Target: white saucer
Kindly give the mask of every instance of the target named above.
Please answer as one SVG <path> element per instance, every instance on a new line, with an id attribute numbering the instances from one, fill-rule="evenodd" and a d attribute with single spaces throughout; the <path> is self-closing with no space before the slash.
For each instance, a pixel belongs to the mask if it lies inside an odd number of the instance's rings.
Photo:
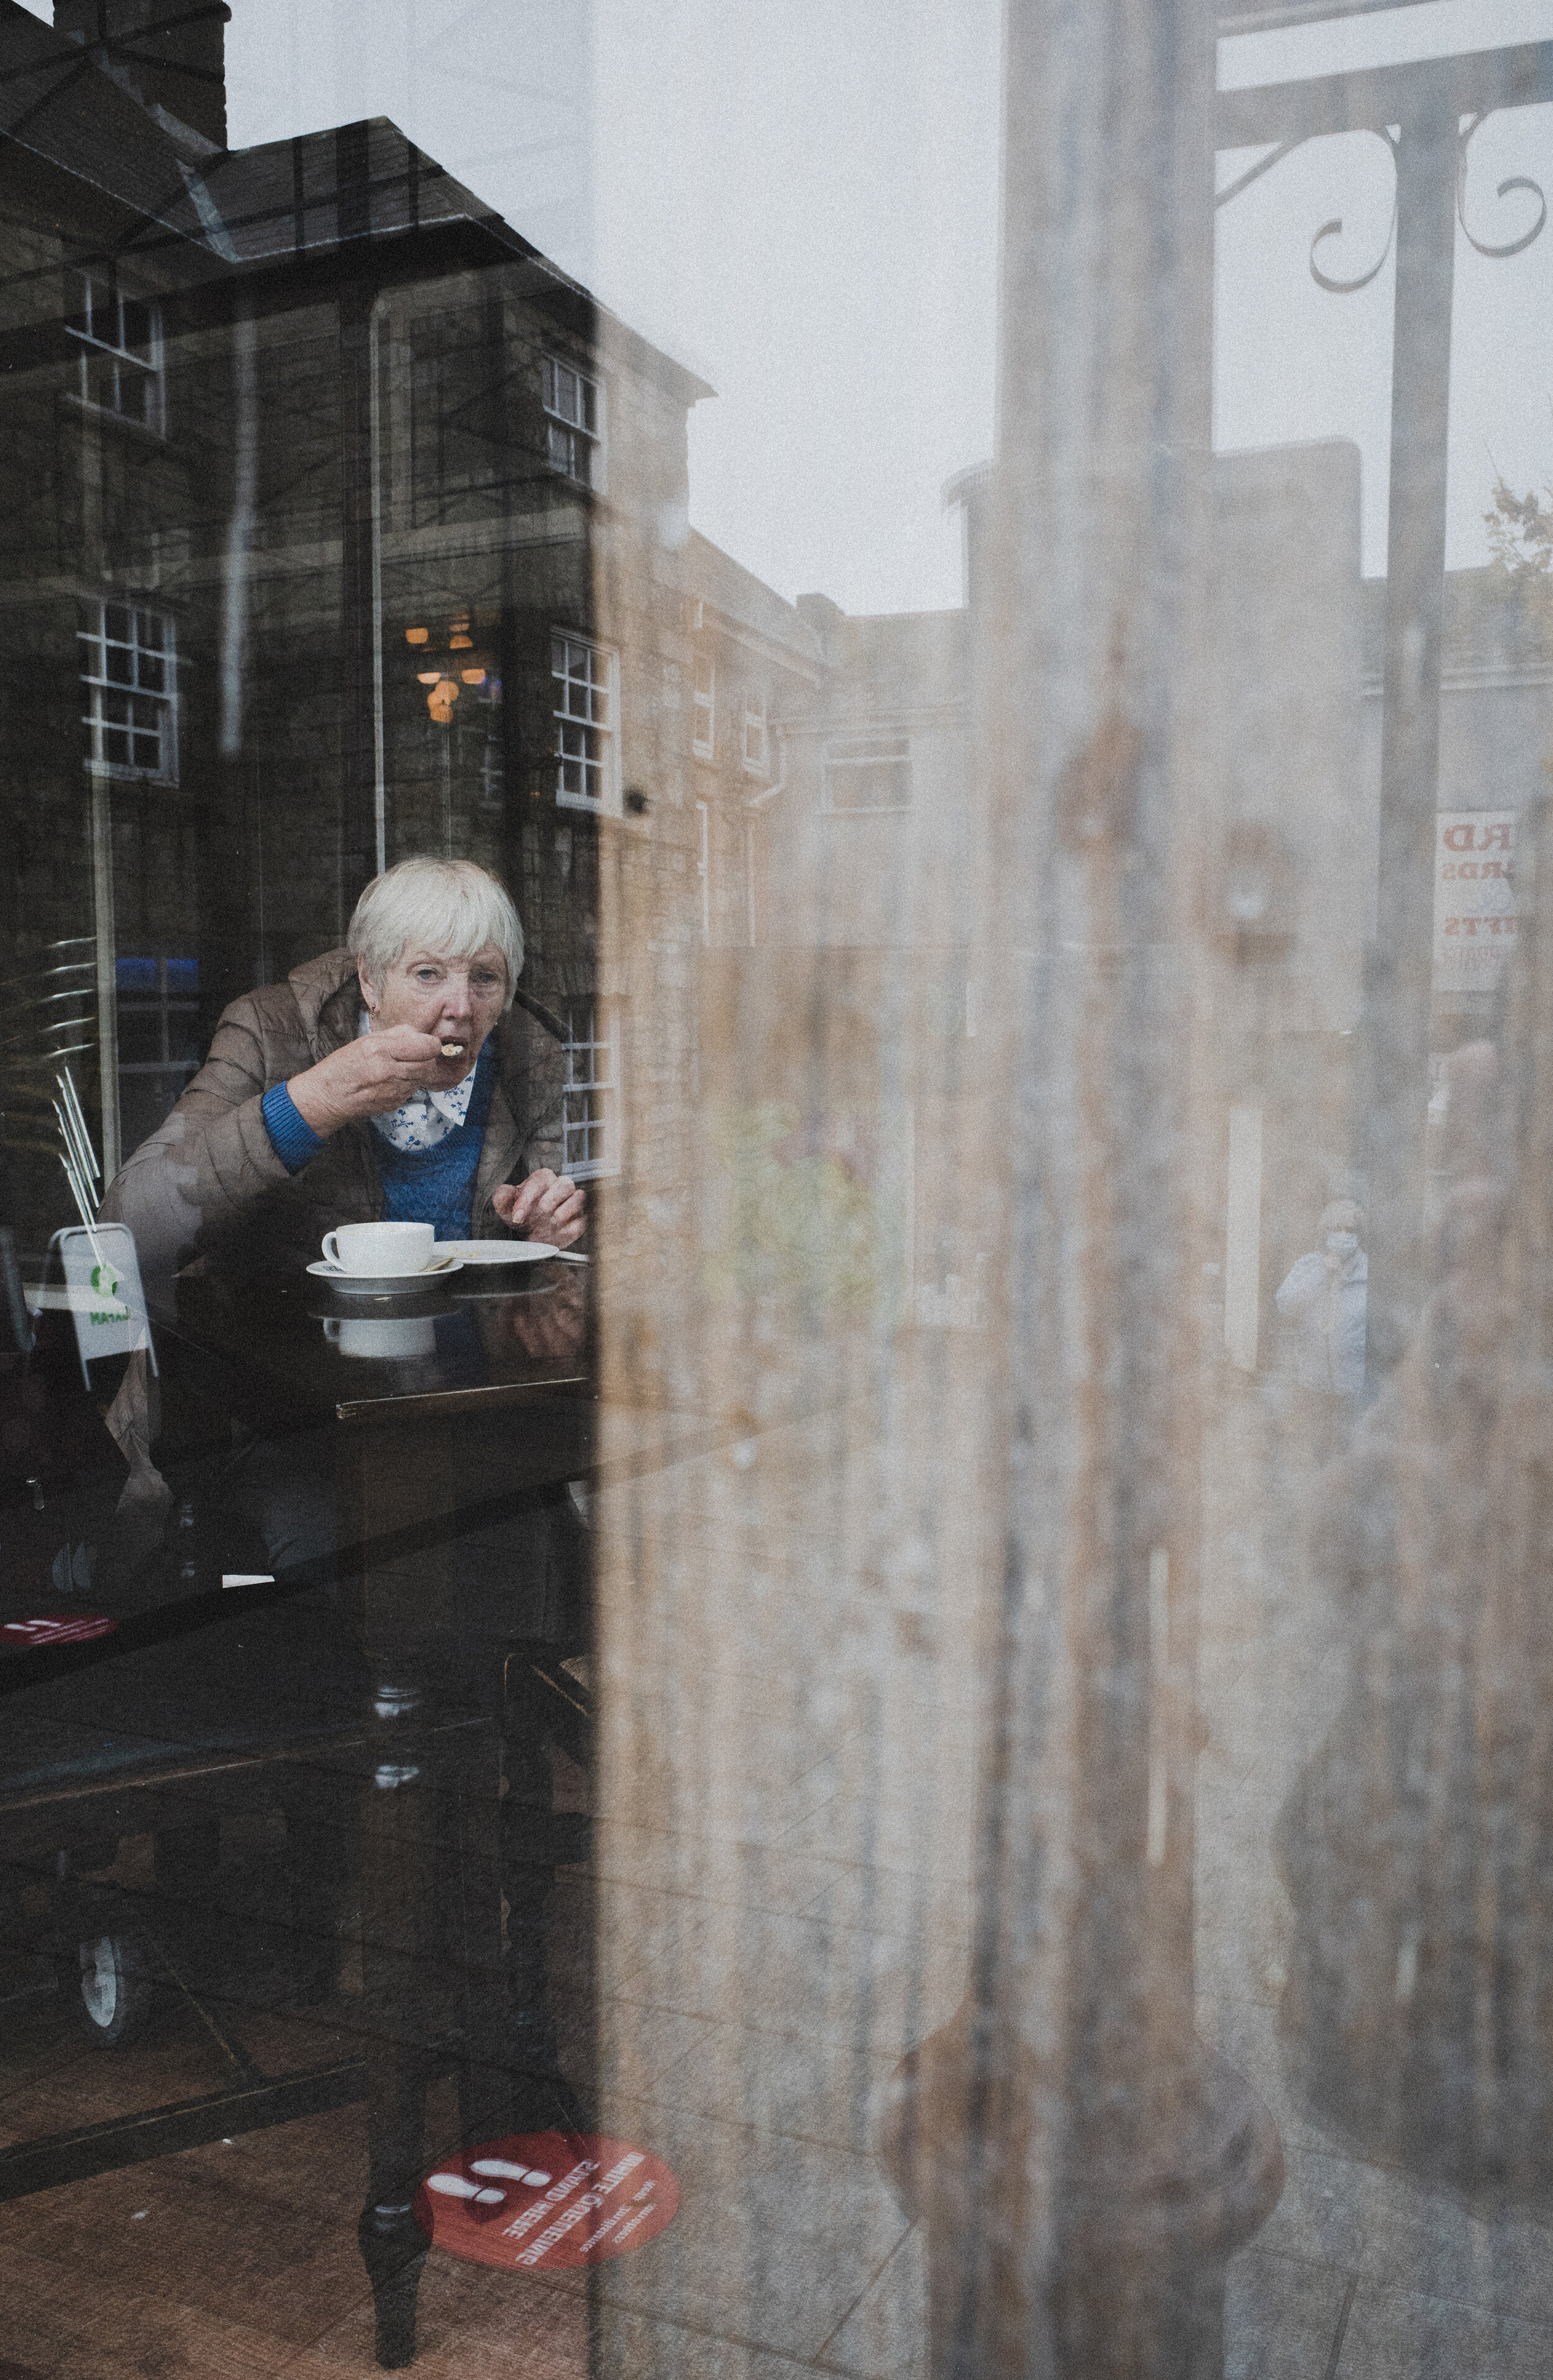
<path id="1" fill-rule="evenodd" d="M 460 1264 L 475 1267 L 520 1265 L 552 1258 L 562 1253 L 543 1243 L 532 1241 L 489 1239 L 435 1243 L 438 1255 L 446 1252 L 455 1257 Z"/>
<path id="2" fill-rule="evenodd" d="M 462 1257 L 450 1250 L 434 1258 L 430 1265 L 400 1272 L 376 1275 L 346 1272 L 330 1262 L 317 1259 L 306 1268 L 310 1276 L 323 1280 L 341 1293 L 381 1295 L 409 1291 L 444 1280 L 461 1269 Z"/>

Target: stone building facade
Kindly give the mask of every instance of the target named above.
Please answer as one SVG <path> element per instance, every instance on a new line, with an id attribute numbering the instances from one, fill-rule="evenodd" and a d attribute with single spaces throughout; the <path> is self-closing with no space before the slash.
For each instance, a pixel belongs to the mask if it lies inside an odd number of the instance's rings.
<path id="1" fill-rule="evenodd" d="M 0 922 L 20 1016 L 0 1082 L 7 1218 L 30 1253 L 72 1219 L 52 1109 L 61 1065 L 74 1072 L 106 1172 L 166 1113 L 230 999 L 338 941 L 366 878 L 412 852 L 473 857 L 510 883 L 528 935 L 524 984 L 571 1045 L 566 1161 L 599 1184 L 645 1183 L 644 1242 L 672 1222 L 649 1186 L 684 1180 L 698 1078 L 686 988 L 705 1021 L 746 976 L 819 945 L 861 1050 L 878 1044 L 903 996 L 928 1005 L 950 1035 L 973 1033 L 966 789 L 968 630 L 964 613 L 854 620 L 819 594 L 791 603 L 688 526 L 687 414 L 707 385 L 601 306 L 384 119 L 232 152 L 225 144 L 219 10 L 146 34 L 140 0 L 88 11 L 61 0 L 55 30 L 0 0 L 0 174 L 6 175 L 0 595 L 12 630 L 0 659 L 0 799 L 16 858 Z M 911 1254 L 916 1122 L 863 1123 L 885 1093 L 877 1085 L 849 1109 L 837 1163 L 888 1177 L 904 1305 L 946 1266 Z M 902 917 L 904 883 L 930 888 L 928 906 Z"/>
<path id="2" fill-rule="evenodd" d="M 682 644 L 687 409 L 706 385 L 615 320 L 384 120 L 230 152 L 219 89 L 220 11 L 155 37 L 171 55 L 147 66 L 136 0 L 122 0 L 103 45 L 63 4 L 53 33 L 14 4 L 0 9 L 0 174 L 6 175 L 2 597 L 13 629 L 0 670 L 6 831 L 17 856 L 0 924 L 22 1006 L 3 1090 L 7 1211 L 29 1248 L 70 1216 L 56 1157 L 51 1103 L 59 1065 L 75 1070 L 107 1169 L 166 1111 L 229 998 L 337 941 L 366 877 L 410 851 L 469 856 L 499 869 L 517 893 L 531 940 L 526 984 L 577 1045 L 567 1149 L 583 1173 L 611 1171 L 612 1026 L 601 1015 L 595 956 L 601 880 L 613 871 L 631 897 L 695 915 L 686 767 L 662 699 L 664 651 Z"/>

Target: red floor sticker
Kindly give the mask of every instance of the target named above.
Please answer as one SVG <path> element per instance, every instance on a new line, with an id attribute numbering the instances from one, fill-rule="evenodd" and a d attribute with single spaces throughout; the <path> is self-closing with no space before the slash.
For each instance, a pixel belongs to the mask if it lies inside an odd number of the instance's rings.
<path id="1" fill-rule="evenodd" d="M 83 1641 L 115 1632 L 119 1624 L 115 1619 L 96 1614 L 64 1617 L 41 1617 L 9 1621 L 0 1626 L 0 1648 L 16 1649 L 30 1646 L 38 1647 Z"/>
<path id="2" fill-rule="evenodd" d="M 581 2266 L 633 2251 L 663 2231 L 679 2207 L 679 2188 L 671 2168 L 653 2154 L 602 2135 L 547 2131 L 481 2143 L 444 2161 L 423 2182 L 415 2200 L 415 2220 L 437 2246 L 462 2259 L 505 2269 L 540 2270 Z"/>

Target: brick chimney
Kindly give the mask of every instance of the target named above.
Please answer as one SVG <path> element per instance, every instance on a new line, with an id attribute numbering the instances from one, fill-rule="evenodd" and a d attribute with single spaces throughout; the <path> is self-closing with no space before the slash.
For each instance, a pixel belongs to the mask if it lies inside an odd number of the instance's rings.
<path id="1" fill-rule="evenodd" d="M 93 52 L 96 62 L 151 109 L 194 131 L 202 144 L 225 149 L 224 27 L 232 13 L 224 0 L 54 0 L 55 30 Z"/>

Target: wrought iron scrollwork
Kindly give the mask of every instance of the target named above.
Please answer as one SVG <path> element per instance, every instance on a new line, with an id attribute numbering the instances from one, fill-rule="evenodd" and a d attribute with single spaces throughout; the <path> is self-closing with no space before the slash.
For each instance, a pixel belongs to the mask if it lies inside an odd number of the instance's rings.
<path id="1" fill-rule="evenodd" d="M 1302 136 L 1278 144 L 1267 151 L 1224 188 L 1216 194 L 1214 203 L 1216 211 L 1225 206 L 1296 149 L 1304 145 L 1308 136 Z"/>
<path id="2" fill-rule="evenodd" d="M 1501 242 L 1486 241 L 1475 235 L 1466 220 L 1465 188 L 1469 146 L 1487 114 L 1481 112 L 1471 118 L 1461 136 L 1457 177 L 1457 215 L 1462 231 L 1474 251 L 1495 261 L 1513 257 L 1530 247 L 1543 232 L 1548 218 L 1547 201 L 1542 187 L 1528 175 L 1511 175 L 1496 185 L 1496 196 L 1500 201 L 1524 190 L 1536 200 L 1538 212 L 1530 227 L 1515 238 Z M 1345 220 L 1338 215 L 1322 224 L 1310 241 L 1309 268 L 1316 285 L 1330 294 L 1348 295 L 1363 290 L 1377 279 L 1391 253 L 1398 225 L 1395 189 L 1386 241 L 1376 261 L 1361 273 L 1347 278 L 1326 272 L 1316 259 L 1323 243 L 1341 236 Z M 1216 196 L 1215 208 L 1225 206 L 1301 145 L 1309 135 L 1273 146 Z M 1373 128 L 1396 157 L 1397 140 L 1390 131 Z"/>
<path id="3" fill-rule="evenodd" d="M 1547 220 L 1547 202 L 1540 185 L 1525 175 L 1510 176 L 1497 183 L 1496 196 L 1502 200 L 1515 191 L 1532 192 L 1538 203 L 1538 215 L 1530 229 L 1516 238 L 1503 243 L 1489 243 L 1477 238 L 1466 222 L 1465 211 L 1465 184 L 1468 152 L 1471 141 L 1486 116 L 1481 113 L 1473 116 L 1460 140 L 1457 182 L 1457 215 L 1462 230 L 1475 251 L 1489 259 L 1504 259 L 1516 255 L 1530 247 L 1540 235 Z"/>
<path id="4" fill-rule="evenodd" d="M 1394 183 L 1392 205 L 1386 239 L 1377 260 L 1364 273 L 1354 277 L 1341 277 L 1327 273 L 1316 261 L 1316 252 L 1324 241 L 1341 235 L 1344 220 L 1340 216 L 1329 220 L 1319 227 L 1312 239 L 1309 256 L 1309 268 L 1316 284 L 1329 294 L 1354 294 L 1370 285 L 1379 274 L 1391 252 L 1397 228 L 1397 201 Z M 1387 130 L 1378 136 L 1385 139 L 1395 164 L 1396 141 Z"/>

